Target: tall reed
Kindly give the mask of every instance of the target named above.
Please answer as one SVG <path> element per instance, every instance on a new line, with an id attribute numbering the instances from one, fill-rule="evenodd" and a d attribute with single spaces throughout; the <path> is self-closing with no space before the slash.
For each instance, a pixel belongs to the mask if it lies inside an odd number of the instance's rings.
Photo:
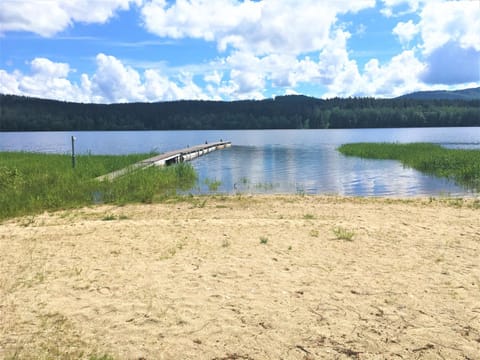
<path id="1" fill-rule="evenodd" d="M 364 158 L 400 160 L 405 166 L 410 167 L 425 173 L 453 180 L 459 184 L 476 191 L 480 191 L 480 150 L 452 149 L 445 148 L 439 145 L 428 143 L 412 143 L 408 144 L 388 143 L 354 143 L 340 146 L 338 149 L 341 153 L 347 156 L 356 156 Z"/>
<path id="2" fill-rule="evenodd" d="M 83 206 L 98 203 L 152 202 L 156 197 L 160 198 L 173 193 L 178 189 L 186 190 L 194 186 L 197 176 L 192 166 L 188 164 L 181 164 L 164 168 L 158 168 L 154 167 L 134 172 L 110 182 L 99 182 L 95 178 L 99 176 L 127 166 L 153 155 L 151 154 L 140 154 L 116 156 L 110 156 L 82 155 L 77 157 L 76 168 L 72 168 L 70 156 L 66 155 L 29 153 L 19 152 L 2 152 L 0 156 L 0 219 L 36 213 L 47 210 L 55 210 Z"/>

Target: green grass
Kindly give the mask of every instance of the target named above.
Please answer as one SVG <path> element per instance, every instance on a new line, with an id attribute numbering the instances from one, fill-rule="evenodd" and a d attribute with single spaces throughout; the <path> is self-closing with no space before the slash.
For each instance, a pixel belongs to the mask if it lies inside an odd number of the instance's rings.
<path id="1" fill-rule="evenodd" d="M 174 166 L 162 168 L 153 167 L 137 171 L 111 181 L 99 181 L 94 178 L 125 167 L 150 156 L 153 154 L 142 154 L 115 156 L 101 156 L 87 155 L 77 156 L 77 166 L 73 170 L 71 164 L 71 157 L 67 155 L 8 152 L 1 152 L 0 157 L 0 219 L 29 215 L 47 211 L 72 208 L 100 203 L 112 203 L 121 204 L 133 202 L 143 202 L 148 203 L 164 199 L 175 193 L 177 189 L 187 190 L 195 184 L 197 176 L 190 164 L 179 164 Z"/>
<path id="2" fill-rule="evenodd" d="M 354 231 L 340 226 L 333 228 L 332 230 L 336 238 L 336 239 L 340 240 L 353 241 L 353 236 L 354 238 L 355 233 Z"/>
<path id="3" fill-rule="evenodd" d="M 110 221 L 117 220 L 117 217 L 116 216 L 112 214 L 107 214 L 109 215 L 105 215 L 102 219 L 104 221 Z"/>
<path id="4" fill-rule="evenodd" d="M 435 144 L 425 143 L 395 144 L 389 143 L 357 143 L 341 145 L 338 149 L 341 153 L 347 156 L 356 156 L 364 158 L 399 160 L 406 166 L 410 167 L 425 173 L 450 179 L 463 186 L 476 191 L 480 191 L 480 150 L 447 149 Z"/>
<path id="5" fill-rule="evenodd" d="M 221 185 L 221 181 L 217 180 L 213 180 L 206 178 L 208 179 L 205 179 L 204 183 L 207 185 L 210 192 L 214 192 L 218 191 L 218 190 Z"/>

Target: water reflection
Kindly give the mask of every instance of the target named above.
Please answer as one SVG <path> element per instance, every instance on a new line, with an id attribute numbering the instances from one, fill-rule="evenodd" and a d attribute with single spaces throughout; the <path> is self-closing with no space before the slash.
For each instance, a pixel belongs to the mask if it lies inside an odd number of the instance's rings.
<path id="1" fill-rule="evenodd" d="M 200 175 L 199 187 L 195 192 L 204 193 L 209 192 L 205 179 L 222 181 L 217 191 L 224 193 L 304 193 L 309 194 L 326 193 L 359 196 L 408 196 L 440 194 L 463 195 L 469 192 L 447 180 L 425 175 L 413 169 L 404 168 L 399 162 L 386 160 L 367 160 L 343 156 L 335 151 L 334 147 L 326 145 L 315 148 L 304 146 L 287 147 L 275 145 L 261 147 L 237 146 L 210 154 L 206 157 L 197 159 L 192 163 Z"/>
<path id="2" fill-rule="evenodd" d="M 232 148 L 214 152 L 191 162 L 200 174 L 199 187 L 192 191 L 205 193 L 210 191 L 205 179 L 222 181 L 218 191 L 226 193 L 246 192 L 253 193 L 330 193 L 360 196 L 408 196 L 450 194 L 463 196 L 468 195 L 469 191 L 446 180 L 425 175 L 411 169 L 405 168 L 398 161 L 368 160 L 344 157 L 335 150 L 340 144 L 354 142 L 430 142 L 453 148 L 480 149 L 480 127 L 463 128 L 374 129 L 306 130 L 163 131 L 85 132 L 44 132 L 0 133 L 0 151 L 26 151 L 64 153 L 70 153 L 70 139 L 72 135 L 77 137 L 76 153 L 110 154 L 147 153 L 151 151 L 163 152 L 187 146 L 226 139 L 235 144 Z"/>

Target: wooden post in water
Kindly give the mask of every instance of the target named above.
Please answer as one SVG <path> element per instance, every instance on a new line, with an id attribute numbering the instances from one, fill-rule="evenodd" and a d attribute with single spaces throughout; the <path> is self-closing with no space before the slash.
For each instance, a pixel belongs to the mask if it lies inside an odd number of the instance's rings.
<path id="1" fill-rule="evenodd" d="M 72 168 L 75 168 L 76 164 L 75 153 L 75 143 L 76 137 L 72 136 L 71 137 L 72 154 Z"/>

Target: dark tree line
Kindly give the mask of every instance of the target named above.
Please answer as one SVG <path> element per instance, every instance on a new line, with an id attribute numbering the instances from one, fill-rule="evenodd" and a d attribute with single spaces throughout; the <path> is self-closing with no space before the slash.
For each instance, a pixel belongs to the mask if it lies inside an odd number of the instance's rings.
<path id="1" fill-rule="evenodd" d="M 273 99 L 226 102 L 218 101 L 184 101 L 149 103 L 103 104 L 82 104 L 8 95 L 0 95 L 0 131 L 46 131 L 69 130 L 190 130 L 213 129 L 252 129 L 351 128 L 400 127 L 480 126 L 480 100 L 423 100 L 402 98 L 392 99 L 357 98 L 337 98 L 326 100 L 302 96 L 281 96 Z"/>

